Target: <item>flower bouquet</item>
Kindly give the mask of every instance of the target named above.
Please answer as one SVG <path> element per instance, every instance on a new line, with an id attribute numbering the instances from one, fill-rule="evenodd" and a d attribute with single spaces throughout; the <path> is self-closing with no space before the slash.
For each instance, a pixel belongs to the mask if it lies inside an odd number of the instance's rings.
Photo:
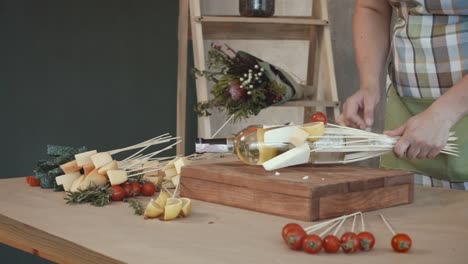
<path id="1" fill-rule="evenodd" d="M 208 70 L 202 71 L 195 69 L 195 76 L 203 76 L 214 83 L 211 92 L 214 98 L 206 102 L 198 103 L 196 111 L 202 116 L 211 116 L 210 109 L 216 108 L 237 119 L 247 118 L 253 115 L 257 115 L 261 110 L 270 106 L 282 104 L 290 100 L 297 100 L 302 98 L 304 93 L 304 85 L 299 84 L 285 71 L 246 52 L 240 51 L 235 51 L 227 45 L 222 46 L 213 43 L 208 53 Z"/>

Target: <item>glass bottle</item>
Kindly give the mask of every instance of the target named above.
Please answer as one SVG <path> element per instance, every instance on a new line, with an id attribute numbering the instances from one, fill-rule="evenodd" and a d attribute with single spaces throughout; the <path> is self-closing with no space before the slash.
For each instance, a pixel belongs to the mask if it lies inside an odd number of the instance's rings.
<path id="1" fill-rule="evenodd" d="M 265 162 L 291 149 L 296 147 L 292 144 L 286 142 L 264 143 L 264 135 L 266 131 L 281 127 L 283 126 L 250 126 L 237 134 L 234 138 L 216 139 L 197 139 L 196 152 L 208 152 L 227 153 L 232 152 L 243 162 L 250 165 L 261 165 Z M 337 153 L 312 152 L 309 159 L 309 163 L 331 163 L 343 161 L 344 157 L 344 153 L 337 152 Z M 335 139 L 335 140 L 308 142 L 310 150 L 326 146 L 338 145 L 342 139 Z"/>
<path id="2" fill-rule="evenodd" d="M 275 7 L 275 1 L 273 0 L 239 0 L 239 11 L 241 16 L 250 17 L 270 17 L 274 15 Z"/>

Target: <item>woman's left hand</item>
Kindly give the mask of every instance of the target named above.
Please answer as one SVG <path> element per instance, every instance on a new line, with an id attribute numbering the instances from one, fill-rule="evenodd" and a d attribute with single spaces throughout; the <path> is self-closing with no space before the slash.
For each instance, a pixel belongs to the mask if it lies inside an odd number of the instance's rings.
<path id="1" fill-rule="evenodd" d="M 402 126 L 394 130 L 385 132 L 386 135 L 394 137 L 400 137 L 395 146 L 394 151 L 397 156 L 401 158 L 406 156 L 410 159 L 418 158 L 419 159 L 434 158 L 446 145 L 449 135 L 449 131 L 452 125 L 441 113 L 435 113 L 429 109 L 412 117 Z"/>

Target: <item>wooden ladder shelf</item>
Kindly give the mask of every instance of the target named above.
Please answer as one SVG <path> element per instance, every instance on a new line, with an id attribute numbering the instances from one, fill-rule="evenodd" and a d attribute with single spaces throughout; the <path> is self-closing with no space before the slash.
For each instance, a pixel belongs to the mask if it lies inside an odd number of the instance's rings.
<path id="1" fill-rule="evenodd" d="M 214 39 L 219 40 L 309 40 L 309 49 L 307 77 L 306 84 L 311 87 L 311 91 L 306 91 L 306 97 L 301 100 L 288 102 L 276 107 L 289 106 L 304 107 L 304 122 L 308 120 L 313 111 L 327 111 L 328 116 L 332 115 L 331 121 L 339 115 L 339 103 L 337 91 L 329 23 L 327 0 L 312 0 L 312 13 L 310 17 L 275 16 L 266 18 L 231 16 L 205 16 L 201 14 L 201 5 L 200 0 L 179 0 L 179 48 L 178 52 L 177 135 L 185 140 L 185 126 L 187 67 L 187 50 L 190 32 L 192 41 L 195 67 L 200 70 L 206 70 L 204 40 Z M 211 138 L 212 132 L 209 117 L 198 117 L 198 137 Z M 197 102 L 208 101 L 207 80 L 202 77 L 197 77 L 196 84 Z M 178 144 L 177 155 L 185 155 L 185 150 L 183 144 Z"/>

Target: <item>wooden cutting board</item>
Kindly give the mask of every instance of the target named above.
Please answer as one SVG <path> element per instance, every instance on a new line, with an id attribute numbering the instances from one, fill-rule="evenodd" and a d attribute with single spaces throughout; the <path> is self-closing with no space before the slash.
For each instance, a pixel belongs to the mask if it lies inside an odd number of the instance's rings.
<path id="1" fill-rule="evenodd" d="M 251 166 L 238 162 L 220 162 L 222 163 L 200 164 L 183 167 L 181 174 L 181 196 L 270 214 L 282 216 L 304 221 L 313 221 L 325 219 L 357 211 L 368 211 L 382 208 L 411 203 L 413 199 L 414 186 L 413 173 L 404 171 L 376 169 L 354 166 L 318 166 L 308 165 L 285 168 L 277 171 L 278 173 L 265 171 L 262 166 Z"/>

